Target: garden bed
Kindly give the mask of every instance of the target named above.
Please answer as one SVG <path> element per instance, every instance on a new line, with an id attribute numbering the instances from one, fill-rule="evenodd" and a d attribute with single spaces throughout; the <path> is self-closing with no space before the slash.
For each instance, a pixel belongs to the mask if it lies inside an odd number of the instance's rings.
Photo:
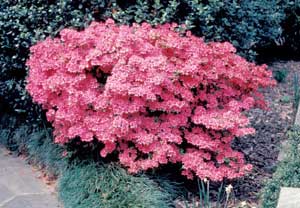
<path id="1" fill-rule="evenodd" d="M 262 189 L 265 185 L 267 180 L 271 178 L 276 168 L 279 151 L 280 151 L 281 142 L 287 139 L 286 133 L 292 125 L 293 123 L 296 112 L 295 103 L 295 89 L 298 89 L 295 84 L 295 77 L 299 76 L 297 69 L 300 65 L 300 62 L 289 61 L 287 62 L 276 62 L 269 64 L 272 71 L 277 74 L 279 70 L 282 74 L 286 74 L 286 78 L 275 87 L 267 89 L 262 91 L 269 105 L 269 110 L 254 109 L 249 112 L 248 113 L 252 125 L 256 130 L 256 134 L 242 138 L 236 139 L 233 145 L 235 149 L 243 152 L 248 163 L 253 164 L 253 170 L 251 174 L 241 179 L 237 179 L 232 183 L 236 202 L 246 201 L 252 205 L 258 205 Z M 185 183 L 186 186 L 196 194 L 196 181 Z M 176 207 L 185 207 L 185 205 Z M 229 183 L 225 182 L 227 186 Z M 180 201 L 178 204 L 182 204 Z"/>
<path id="2" fill-rule="evenodd" d="M 269 110 L 265 111 L 260 109 L 253 109 L 248 114 L 252 125 L 256 130 L 256 134 L 242 138 L 236 139 L 233 145 L 238 150 L 244 153 L 247 162 L 253 164 L 253 170 L 251 174 L 234 182 L 235 195 L 238 199 L 248 201 L 257 204 L 259 199 L 261 190 L 264 186 L 267 180 L 271 178 L 276 168 L 278 160 L 278 156 L 282 142 L 287 139 L 287 131 L 292 127 L 296 112 L 296 102 L 297 96 L 294 91 L 299 89 L 295 82 L 299 76 L 298 68 L 300 67 L 300 62 L 288 61 L 286 62 L 276 62 L 269 64 L 270 68 L 273 72 L 273 74 L 286 74 L 286 78 L 282 82 L 278 82 L 276 87 L 266 89 L 262 91 L 269 105 Z"/>
<path id="3" fill-rule="evenodd" d="M 83 77 L 93 74 L 93 79 L 84 81 L 89 84 L 94 80 L 94 86 L 86 85 L 86 88 L 77 84 L 74 88 L 73 84 L 67 85 L 62 76 L 58 76 L 62 80 L 52 79 L 49 85 L 45 77 L 53 76 L 49 72 L 56 68 L 57 64 L 63 64 L 65 78 L 73 70 L 73 75 L 79 78 L 77 71 L 80 67 L 77 66 L 70 70 L 69 63 L 78 58 L 75 65 L 83 61 L 82 67 L 89 62 L 85 56 L 79 57 L 82 45 L 84 50 L 94 50 L 94 47 L 89 48 L 86 43 L 77 45 L 80 41 L 71 41 L 75 47 L 66 47 L 68 44 L 62 44 L 66 51 L 53 60 L 48 57 L 46 49 L 52 48 L 55 44 L 46 45 L 40 52 L 45 55 L 44 63 L 59 61 L 43 76 L 33 77 L 31 80 L 38 83 L 46 83 L 44 86 L 31 87 L 35 91 L 37 100 L 46 101 L 40 98 L 46 94 L 38 89 L 49 88 L 50 95 L 55 87 L 52 84 L 57 83 L 57 96 L 52 101 L 62 101 L 62 97 L 68 93 L 59 92 L 62 90 L 77 89 L 86 102 L 79 99 L 76 101 L 75 96 L 65 100 L 72 100 L 70 109 L 58 121 L 75 113 L 69 127 L 70 120 L 65 119 L 65 130 L 72 125 L 73 131 L 67 131 L 57 141 L 65 143 L 66 134 L 69 140 L 79 137 L 71 143 L 62 146 L 53 143 L 52 128 L 50 123 L 47 123 L 43 110 L 35 104 L 26 89 L 30 89 L 30 81 L 24 79 L 31 77 L 33 67 L 26 67 L 25 62 L 33 53 L 28 50 L 36 43 L 50 37 L 62 38 L 64 35 L 57 35 L 63 28 L 76 28 L 82 31 L 78 38 L 91 21 L 103 21 L 112 18 L 118 25 L 147 22 L 153 26 L 174 22 L 179 24 L 184 23 L 187 26 L 175 28 L 182 33 L 186 29 L 191 30 L 193 35 L 204 37 L 206 41 L 229 42 L 234 45 L 238 54 L 249 60 L 256 60 L 259 63 L 267 60 L 279 60 L 277 57 L 284 57 L 289 60 L 299 53 L 299 44 L 295 40 L 299 39 L 299 33 L 295 32 L 300 25 L 297 16 L 300 5 L 297 1 L 270 3 L 270 1 L 255 0 L 252 2 L 201 1 L 142 1 L 121 2 L 120 1 L 99 1 L 76 2 L 70 0 L 37 3 L 31 0 L 17 3 L 14 1 L 1 5 L 0 29 L 3 31 L 3 37 L 0 41 L 0 141 L 11 150 L 27 156 L 30 163 L 44 169 L 50 179 L 59 178 L 61 187 L 59 191 L 65 207 L 113 207 L 120 201 L 119 207 L 174 207 L 174 197 L 181 201 L 197 201 L 199 183 L 195 180 L 188 180 L 179 173 L 184 169 L 194 170 L 201 179 L 220 180 L 223 178 L 239 177 L 244 174 L 242 160 L 237 160 L 231 153 L 231 140 L 227 142 L 227 151 L 219 144 L 213 144 L 213 148 L 206 144 L 205 138 L 199 142 L 188 136 L 194 127 L 206 128 L 204 133 L 196 131 L 196 139 L 203 135 L 213 138 L 212 144 L 219 134 L 212 134 L 206 129 L 213 129 L 214 133 L 219 127 L 212 128 L 207 120 L 214 120 L 214 115 L 200 108 L 191 113 L 185 128 L 179 124 L 174 125 L 181 131 L 172 148 L 175 146 L 178 154 L 164 154 L 165 160 L 173 160 L 178 163 L 166 165 L 152 153 L 162 153 L 170 148 L 171 141 L 166 142 L 165 146 L 158 144 L 156 150 L 153 144 L 147 155 L 143 153 L 147 152 L 140 147 L 138 157 L 141 161 L 146 159 L 152 163 L 139 163 L 134 159 L 131 161 L 131 148 L 148 142 L 141 133 L 141 141 L 136 142 L 133 136 L 126 147 L 122 133 L 119 132 L 125 122 L 121 117 L 114 120 L 119 128 L 106 132 L 105 138 L 102 130 L 108 127 L 99 125 L 96 121 L 101 118 L 115 117 L 115 114 L 105 108 L 99 108 L 97 113 L 95 106 L 88 98 L 95 98 L 107 83 L 107 77 L 115 74 L 101 69 L 97 63 L 90 68 L 90 74 L 87 69 L 82 70 Z M 298 170 L 286 167 L 277 161 L 282 142 L 287 140 L 287 131 L 292 127 L 300 94 L 298 84 L 300 63 L 294 61 L 276 62 L 269 64 L 279 82 L 277 86 L 261 90 L 269 104 L 269 111 L 254 109 L 247 113 L 252 125 L 257 130 L 255 135 L 235 139 L 232 145 L 235 150 L 243 153 L 248 163 L 253 165 L 253 171 L 248 176 L 232 181 L 225 179 L 222 196 L 224 202 L 227 196 L 224 188 L 230 184 L 233 185 L 234 196 L 229 207 L 240 207 L 234 205 L 246 200 L 252 206 L 267 208 L 259 203 L 263 188 L 274 192 L 266 182 L 271 177 L 278 185 L 282 175 L 293 178 L 281 170 L 289 171 L 296 175 Z M 198 54 L 200 58 L 203 54 L 220 54 L 212 56 L 216 67 L 199 68 L 197 70 L 204 70 L 213 84 L 206 89 L 201 84 L 203 80 L 200 80 L 199 90 L 192 89 L 193 98 L 204 90 L 208 94 L 207 99 L 198 99 L 193 108 L 203 105 L 206 108 L 209 105 L 224 109 L 224 105 L 216 105 L 213 96 L 228 94 L 215 87 L 215 81 L 220 83 L 229 83 L 230 90 L 237 80 L 231 80 L 232 76 L 245 81 L 240 82 L 241 86 L 237 85 L 237 91 L 245 88 L 246 97 L 257 86 L 273 85 L 250 68 L 243 71 L 243 64 L 239 58 L 232 59 L 238 62 L 229 65 L 223 49 L 211 42 L 208 46 L 213 46 L 211 53 L 205 51 Z M 121 80 L 123 73 L 118 74 L 111 87 L 112 97 L 119 98 L 126 95 L 123 101 L 116 99 L 115 109 L 121 108 L 124 115 L 130 111 L 126 107 L 134 106 L 133 101 L 140 100 L 141 94 L 149 95 L 141 83 L 141 88 L 135 88 L 135 85 L 141 81 L 145 81 L 134 72 L 128 74 L 131 78 Z M 172 82 L 178 80 L 178 89 L 186 85 L 197 75 L 192 73 L 192 79 L 182 79 L 180 77 L 194 71 L 194 63 L 198 61 L 197 50 L 203 47 L 197 46 L 196 40 L 181 48 L 196 48 L 192 54 L 197 58 L 188 64 L 177 65 L 178 54 L 182 54 L 183 49 L 172 54 L 168 44 L 158 42 L 164 54 L 176 61 L 176 69 L 170 75 Z M 154 127 L 159 122 L 184 120 L 167 103 L 164 108 L 147 108 L 142 121 L 154 120 Z M 224 117 L 221 113 L 222 137 L 226 137 L 230 120 L 238 121 L 243 116 L 235 112 L 233 106 L 243 110 L 249 103 L 245 101 L 241 108 L 234 104 L 227 109 L 231 116 Z M 202 156 L 205 159 L 192 162 L 195 157 L 187 151 L 193 145 L 200 147 L 197 150 L 210 150 L 212 157 Z M 173 101 L 163 87 L 159 95 L 152 95 L 158 102 L 158 107 L 164 101 Z M 117 159 L 117 154 L 112 154 L 104 160 L 100 158 L 99 152 L 102 148 L 102 156 L 114 151 L 110 149 L 121 149 L 123 161 Z M 220 183 L 209 182 L 211 186 L 209 198 L 215 201 Z M 119 166 L 127 166 L 135 171 L 156 167 L 141 175 L 132 175 Z M 182 103 L 184 92 L 173 89 L 175 107 Z M 67 102 L 57 103 L 44 110 L 52 110 L 52 116 L 59 108 L 65 109 Z M 150 128 L 155 133 L 158 128 L 152 127 L 146 122 L 140 122 L 146 125 L 140 125 L 137 132 L 143 132 L 145 128 L 148 135 Z M 120 83 L 131 83 L 127 94 L 114 87 Z M 115 146 L 105 140 L 118 134 L 123 139 Z M 99 42 L 107 43 L 106 34 L 114 38 L 107 26 L 102 30 L 105 38 Z M 135 29 L 123 37 L 121 42 L 128 39 L 133 33 L 135 41 L 139 33 Z M 166 141 L 172 139 L 173 129 L 168 132 L 165 125 L 161 130 L 163 132 L 172 133 L 166 136 Z M 133 50 L 135 52 L 139 51 L 134 46 L 147 46 L 145 39 L 134 45 Z M 55 130 L 63 127 L 49 119 Z M 199 167 L 213 158 L 214 162 L 210 166 Z M 107 163 L 115 162 L 116 169 L 108 169 Z M 156 35 L 149 39 L 150 47 L 157 39 Z M 69 56 L 62 62 L 65 53 L 75 57 L 69 62 Z M 71 39 L 80 33 L 66 32 Z M 160 83 L 161 77 L 158 74 L 153 83 Z M 149 63 L 136 60 L 143 68 Z M 181 164 L 182 155 L 191 155 Z M 180 40 L 172 41 L 176 47 L 183 41 Z M 238 92 L 236 97 L 238 103 L 243 100 Z M 173 117 L 165 119 L 165 114 L 170 112 Z M 161 68 L 146 76 L 160 73 Z M 85 143 L 97 138 L 100 142 Z M 90 119 L 84 126 L 82 121 L 89 117 Z M 139 99 L 133 99 L 127 96 L 133 94 Z M 215 78 L 215 70 L 222 75 Z M 101 90 L 99 90 L 95 79 L 97 77 Z M 145 48 L 141 47 L 141 54 L 145 54 Z M 204 67 L 206 63 L 206 57 L 201 64 Z M 121 47 L 122 51 L 128 46 L 125 44 Z M 190 69 L 182 74 L 181 69 Z M 109 194 L 100 192 L 108 189 Z M 117 190 L 110 196 L 110 190 Z M 277 200 L 267 199 L 275 204 Z M 184 142 L 179 141 L 184 134 Z M 108 150 L 103 151 L 103 143 Z M 88 177 L 82 180 L 81 174 Z M 248 80 L 253 71 L 255 75 Z M 187 189 L 188 197 L 185 197 L 185 190 Z M 214 156 L 224 155 L 221 159 Z M 225 168 L 236 169 L 232 172 Z M 93 33 L 87 32 L 87 38 Z M 43 60 L 38 55 L 36 60 Z M 107 61 L 100 60 L 100 65 Z M 243 127 L 236 121 L 236 126 Z M 90 127 L 97 129 L 97 134 Z M 180 208 L 187 208 L 184 203 Z M 145 31 L 145 37 L 148 35 L 148 30 Z M 115 181 L 112 176 L 118 175 Z M 182 183 L 182 186 L 171 183 Z M 101 36 L 99 32 L 95 40 Z M 42 67 L 44 72 L 48 66 Z M 234 70 L 227 66 L 235 66 Z M 140 106 L 140 102 L 136 102 L 136 106 Z M 107 22 L 112 25 L 112 19 Z M 49 103 L 39 103 L 48 106 Z M 82 182 L 78 190 L 78 183 Z M 90 38 L 81 39 L 90 41 Z M 223 99 L 216 98 L 217 102 Z M 224 169 L 219 164 L 224 164 Z M 140 116 L 140 112 L 134 112 Z M 98 116 L 92 119 L 92 115 Z M 52 49 L 47 52 L 53 53 Z M 219 170 L 223 175 L 217 173 Z"/>

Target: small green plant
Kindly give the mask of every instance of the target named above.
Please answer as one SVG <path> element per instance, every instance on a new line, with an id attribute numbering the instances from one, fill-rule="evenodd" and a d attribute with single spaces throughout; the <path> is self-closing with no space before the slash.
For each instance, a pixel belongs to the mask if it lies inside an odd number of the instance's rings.
<path id="1" fill-rule="evenodd" d="M 289 103 L 291 100 L 290 96 L 286 95 L 283 95 L 280 100 L 282 103 Z"/>
<path id="2" fill-rule="evenodd" d="M 206 179 L 205 180 L 201 180 L 197 179 L 198 191 L 198 196 L 199 201 L 196 202 L 194 197 L 191 204 L 188 204 L 186 200 L 185 203 L 185 208 L 227 208 L 229 207 L 229 203 L 234 197 L 233 187 L 230 183 L 228 186 L 224 187 L 224 182 L 222 182 L 218 189 L 217 195 L 213 201 L 210 191 L 210 181 Z"/>
<path id="3" fill-rule="evenodd" d="M 279 69 L 281 70 L 277 70 L 273 72 L 273 76 L 278 83 L 280 83 L 284 82 L 288 74 L 288 71 L 285 69 Z"/>

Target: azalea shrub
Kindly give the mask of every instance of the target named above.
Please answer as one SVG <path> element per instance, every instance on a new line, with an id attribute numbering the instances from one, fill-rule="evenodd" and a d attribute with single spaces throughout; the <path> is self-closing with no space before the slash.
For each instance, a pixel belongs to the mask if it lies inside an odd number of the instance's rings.
<path id="1" fill-rule="evenodd" d="M 245 163 L 242 153 L 236 151 L 231 148 L 231 142 L 234 138 L 254 133 L 254 129 L 249 126 L 249 121 L 244 112 L 254 107 L 265 107 L 265 102 L 257 89 L 274 85 L 272 75 L 266 65 L 258 66 L 235 54 L 235 49 L 230 43 L 206 42 L 187 31 L 182 32 L 184 27 L 172 23 L 154 27 L 146 23 L 129 26 L 118 26 L 110 19 L 105 22 L 94 22 L 84 30 L 65 29 L 61 31 L 59 37 L 53 39 L 49 38 L 31 47 L 31 55 L 27 63 L 29 70 L 27 89 L 35 102 L 39 103 L 47 112 L 47 119 L 53 124 L 55 141 L 64 144 L 78 137 L 85 142 L 99 141 L 103 146 L 99 154 L 104 157 L 112 153 L 117 153 L 120 163 L 133 173 L 154 168 L 167 163 L 182 163 L 182 174 L 190 178 L 196 176 L 202 179 L 206 178 L 217 181 L 227 178 L 231 179 L 242 176 L 251 169 L 251 165 Z M 181 32 L 176 32 L 179 27 Z"/>

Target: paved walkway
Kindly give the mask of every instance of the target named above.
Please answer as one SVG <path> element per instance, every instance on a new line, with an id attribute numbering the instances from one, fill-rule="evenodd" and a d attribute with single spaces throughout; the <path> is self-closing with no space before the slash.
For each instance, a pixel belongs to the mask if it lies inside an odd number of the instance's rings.
<path id="1" fill-rule="evenodd" d="M 285 187 L 281 187 L 280 197 L 279 198 L 277 208 L 299 208 L 300 206 L 300 189 L 298 188 Z"/>
<path id="2" fill-rule="evenodd" d="M 41 180 L 37 178 L 38 174 L 32 170 L 31 166 L 26 164 L 26 162 L 19 158 L 8 155 L 6 149 L 0 146 L 0 208 L 55 208 L 62 207 L 58 202 L 56 194 L 51 191 Z"/>

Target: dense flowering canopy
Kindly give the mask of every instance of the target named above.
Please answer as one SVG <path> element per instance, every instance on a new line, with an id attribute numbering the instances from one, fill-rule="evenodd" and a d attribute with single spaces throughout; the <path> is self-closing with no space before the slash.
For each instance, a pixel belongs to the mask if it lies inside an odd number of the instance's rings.
<path id="1" fill-rule="evenodd" d="M 234 137 L 254 133 L 254 129 L 248 127 L 249 122 L 243 111 L 265 104 L 258 91 L 258 87 L 266 87 L 274 84 L 270 72 L 266 70 L 266 66 L 256 66 L 235 54 L 235 48 L 229 43 L 207 43 L 189 33 L 183 34 L 174 32 L 176 25 L 167 24 L 153 28 L 148 24 L 128 26 L 118 26 L 111 20 L 101 23 L 94 22 L 82 32 L 69 29 L 62 30 L 59 38 L 45 40 L 30 48 L 32 54 L 27 63 L 30 68 L 27 89 L 35 101 L 47 109 L 47 119 L 53 123 L 56 142 L 64 143 L 76 137 L 87 143 L 95 139 L 105 145 L 99 154 L 103 157 L 114 151 L 118 152 L 120 162 L 134 173 L 156 167 L 169 162 L 182 164 L 182 173 L 189 178 L 196 176 L 217 181 L 226 178 L 233 178 L 241 176 L 252 167 L 245 164 L 242 154 L 230 148 Z"/>

